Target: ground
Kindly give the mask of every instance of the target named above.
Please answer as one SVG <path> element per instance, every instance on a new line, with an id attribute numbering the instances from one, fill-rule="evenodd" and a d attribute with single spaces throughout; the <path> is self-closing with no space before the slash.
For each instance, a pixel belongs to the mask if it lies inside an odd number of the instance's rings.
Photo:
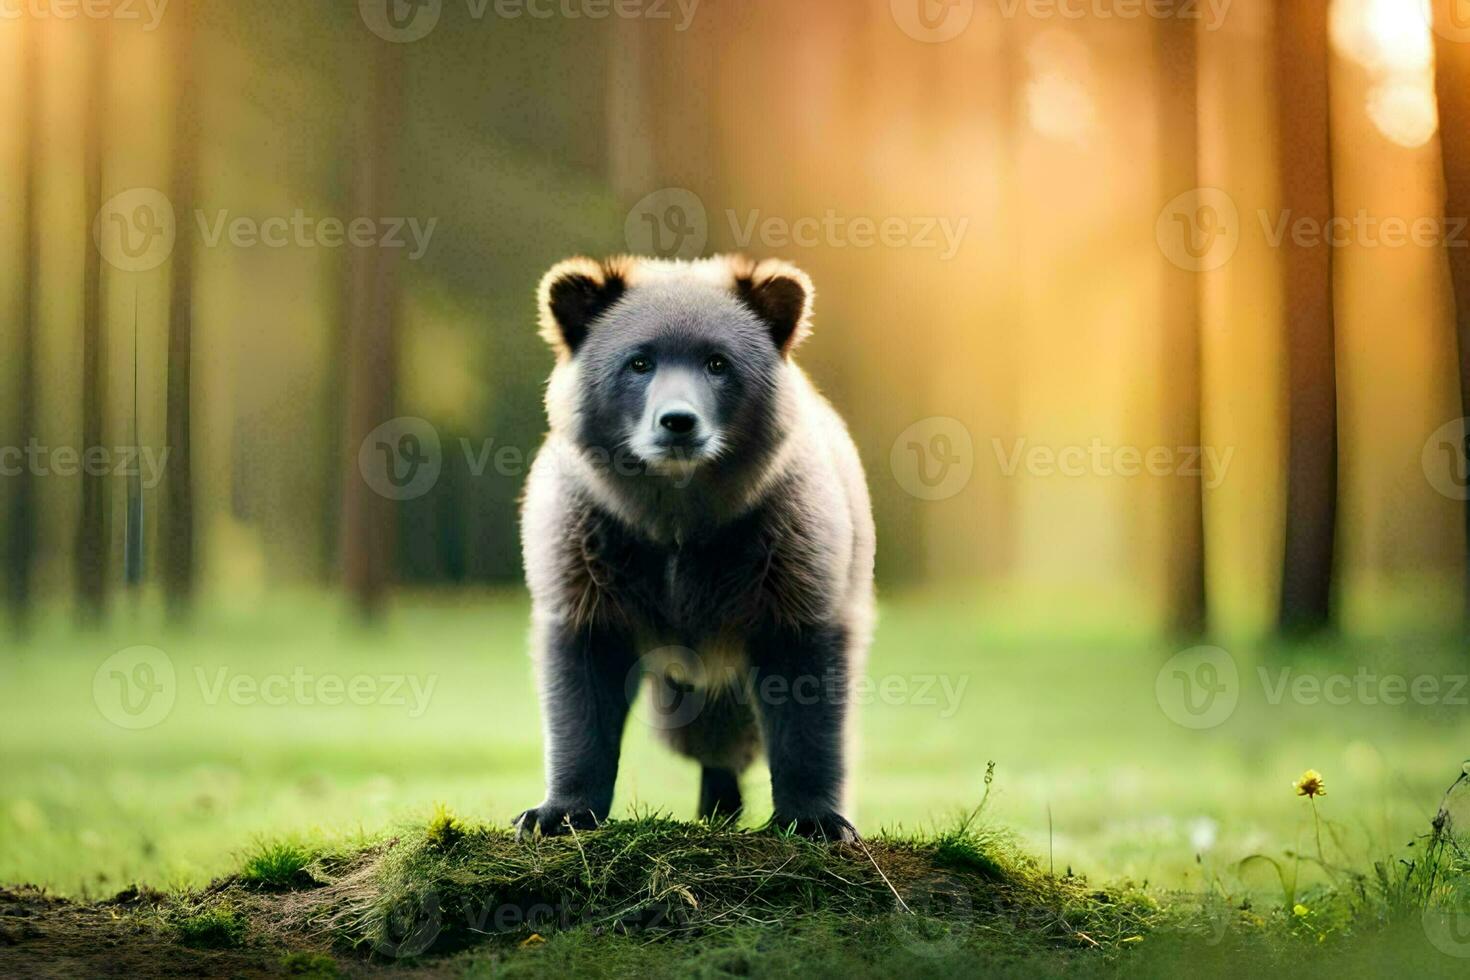
<path id="1" fill-rule="evenodd" d="M 991 629 L 964 601 L 902 596 L 886 601 L 864 696 L 854 815 L 865 836 L 926 846 L 979 804 L 991 761 L 996 764 L 983 820 L 1051 881 L 1089 881 L 1158 904 L 1162 919 L 1140 924 L 1137 940 L 1017 947 L 1015 920 L 967 922 L 961 938 L 921 961 L 939 973 L 1014 959 L 1018 969 L 1061 968 L 1168 967 L 1172 945 L 1211 932 L 1215 905 L 1260 918 L 1266 934 L 1317 932 L 1323 956 L 1411 956 L 1429 971 L 1465 966 L 1410 915 L 1391 913 L 1375 864 L 1390 878 L 1422 852 L 1436 810 L 1470 748 L 1462 651 L 1433 639 L 1345 643 L 1282 651 L 1238 642 L 1202 657 L 1206 667 L 1233 666 L 1234 681 L 1172 658 L 1177 648 L 1112 640 L 1018 641 Z M 540 799 L 540 730 L 524 644 L 527 610 L 516 596 L 461 602 L 407 601 L 378 627 L 350 626 L 325 602 L 303 597 L 256 609 L 212 609 L 186 631 L 163 626 L 151 613 L 122 610 L 113 629 L 80 637 L 59 615 L 0 661 L 0 882 L 0 959 L 69 935 L 93 949 L 94 927 L 122 931 L 107 954 L 120 964 L 140 940 L 198 960 L 178 972 L 326 969 L 310 944 L 260 937 L 280 908 L 232 878 L 260 848 L 293 841 L 308 856 L 377 854 L 394 837 L 411 842 L 442 804 L 477 834 L 501 834 L 510 816 Z M 891 891 L 892 906 L 860 917 L 862 943 L 842 938 L 854 920 L 827 909 L 775 926 L 747 925 L 688 943 L 576 928 L 555 931 L 525 950 L 431 952 L 413 961 L 457 965 L 489 955 L 498 971 L 593 967 L 615 944 L 621 965 L 645 975 L 696 967 L 707 972 L 864 971 L 904 967 L 913 951 L 902 941 L 867 947 L 909 921 Z M 629 735 L 614 815 L 692 816 L 697 775 L 636 718 Z M 213 950 L 179 942 L 180 911 L 236 891 L 241 937 Z M 361 937 L 336 932 L 323 947 L 334 968 L 388 970 L 400 961 L 362 955 Z M 1323 772 L 1329 794 L 1309 802 L 1291 784 L 1308 767 Z M 1181 705 L 1175 685 L 1192 677 L 1225 699 Z M 750 829 L 769 813 L 760 773 L 751 774 Z M 1189 954 L 1194 966 L 1235 947 L 1219 941 Z M 1272 941 L 1259 943 L 1260 956 L 1291 955 Z"/>

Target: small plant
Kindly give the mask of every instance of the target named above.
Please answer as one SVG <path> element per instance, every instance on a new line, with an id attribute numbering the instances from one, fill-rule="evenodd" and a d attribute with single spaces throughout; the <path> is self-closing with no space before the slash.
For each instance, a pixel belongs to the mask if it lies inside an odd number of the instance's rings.
<path id="1" fill-rule="evenodd" d="M 1316 798 L 1326 795 L 1325 782 L 1321 774 L 1314 769 L 1309 769 L 1292 785 L 1298 796 L 1307 798 L 1311 807 L 1317 855 L 1317 862 L 1337 885 L 1337 876 L 1326 859 L 1322 841 L 1322 821 L 1317 807 Z"/>
<path id="2" fill-rule="evenodd" d="M 240 873 L 240 880 L 246 885 L 265 890 L 289 890 L 294 888 L 309 887 L 317 882 L 307 869 L 315 858 L 315 853 L 304 845 L 293 841 L 258 842 L 254 851 L 246 859 Z"/>
<path id="3" fill-rule="evenodd" d="M 1302 920 L 1309 911 L 1297 901 L 1300 865 L 1302 856 L 1299 848 L 1294 852 L 1288 852 L 1292 860 L 1289 869 L 1281 862 L 1265 854 L 1252 854 L 1241 860 L 1237 868 L 1242 871 L 1256 864 L 1266 864 L 1273 869 L 1281 886 L 1283 897 L 1283 907 L 1298 920 Z M 1311 806 L 1316 847 L 1315 861 L 1335 884 L 1339 884 L 1336 873 L 1326 858 L 1322 840 L 1322 821 L 1316 803 L 1317 798 L 1326 795 L 1324 778 L 1316 769 L 1308 769 L 1292 785 L 1297 796 L 1307 798 Z"/>
<path id="4" fill-rule="evenodd" d="M 426 836 L 429 846 L 442 851 L 449 849 L 465 836 L 464 826 L 445 804 L 438 803 L 426 829 Z"/>
<path id="5" fill-rule="evenodd" d="M 228 905 L 218 905 L 186 916 L 177 923 L 180 940 L 184 945 L 202 948 L 218 949 L 235 948 L 243 945 L 249 924 L 243 915 Z"/>
<path id="6" fill-rule="evenodd" d="M 1455 910 L 1470 909 L 1470 852 L 1464 830 L 1456 825 L 1453 814 L 1466 811 L 1466 800 L 1470 798 L 1470 761 L 1466 761 L 1458 777 L 1445 793 L 1422 851 L 1412 860 L 1401 860 L 1391 867 L 1380 864 L 1375 868 L 1380 884 L 1391 905 L 1399 909 L 1420 910 Z"/>

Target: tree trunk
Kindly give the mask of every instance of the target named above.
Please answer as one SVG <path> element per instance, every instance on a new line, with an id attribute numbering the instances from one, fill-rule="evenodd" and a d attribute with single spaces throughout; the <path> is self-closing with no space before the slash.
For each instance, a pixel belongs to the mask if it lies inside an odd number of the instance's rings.
<path id="1" fill-rule="evenodd" d="M 1161 18 L 1156 29 L 1163 201 L 1193 190 L 1199 185 L 1198 84 L 1198 41 L 1194 19 L 1181 16 Z M 1160 368 L 1166 417 L 1168 421 L 1167 446 L 1201 446 L 1201 273 L 1167 264 L 1162 307 L 1164 321 Z M 1194 638 L 1205 632 L 1207 611 L 1202 476 L 1186 477 L 1182 473 L 1168 479 L 1164 497 L 1168 548 L 1165 571 L 1168 608 L 1167 628 L 1181 638 Z"/>
<path id="2" fill-rule="evenodd" d="M 1440 134 L 1446 190 L 1445 213 L 1451 222 L 1470 217 L 1470 42 L 1470 24 L 1455 19 L 1459 5 L 1455 0 L 1435 0 L 1434 14 L 1441 29 L 1436 34 L 1436 82 L 1440 119 Z M 1447 248 L 1455 299 L 1462 417 L 1470 418 L 1470 247 Z M 1470 549 L 1470 503 L 1467 503 L 1466 520 L 1467 549 Z M 1466 588 L 1466 615 L 1470 618 L 1470 588 Z M 1464 445 L 1460 451 L 1470 453 L 1470 445 Z M 1470 571 L 1467 571 L 1467 587 L 1470 587 Z"/>
<path id="3" fill-rule="evenodd" d="M 81 479 L 81 511 L 74 551 L 77 600 L 83 620 L 95 625 L 105 614 L 108 575 L 107 480 L 104 473 L 83 464 Z M 100 250 L 90 246 L 83 250 L 82 371 L 82 447 L 84 464 L 88 455 L 103 446 L 105 398 L 102 341 L 102 275 Z M 89 216 L 97 215 L 102 205 L 102 169 L 109 44 L 107 22 L 95 21 L 89 26 L 94 39 L 88 62 L 84 143 L 84 213 Z"/>
<path id="4" fill-rule="evenodd" d="M 1337 495 L 1337 406 L 1331 248 L 1298 246 L 1289 237 L 1282 243 L 1288 386 L 1287 497 L 1284 562 L 1278 624 L 1285 635 L 1311 634 L 1333 626 L 1333 581 Z M 1283 212 L 1327 226 L 1333 215 L 1329 91 L 1328 0 L 1303 0 L 1278 5 L 1276 38 L 1279 168 Z"/>
<path id="5" fill-rule="evenodd" d="M 347 339 L 346 420 L 341 535 L 344 584 L 362 616 L 372 618 L 380 613 L 392 575 L 396 525 L 393 503 L 369 485 L 359 466 L 359 451 L 371 432 L 394 416 L 397 360 L 397 250 L 368 247 L 350 250 Z M 369 92 L 358 127 L 358 151 L 354 169 L 353 214 L 380 216 L 393 214 L 393 189 L 397 166 L 395 150 L 401 105 L 402 65 L 398 46 L 371 41 Z"/>
<path id="6" fill-rule="evenodd" d="M 23 155 L 21 181 L 21 225 L 18 310 L 20 319 L 15 370 L 17 374 L 17 445 L 23 448 L 36 433 L 36 403 L 35 366 L 39 311 L 38 280 L 39 235 L 38 188 L 40 170 L 38 124 L 41 72 L 37 20 L 31 17 L 25 25 L 21 43 L 20 140 Z M 20 471 L 9 483 L 13 489 L 9 499 L 5 556 L 6 599 L 16 632 L 25 634 L 30 620 L 32 575 L 37 525 L 35 478 L 27 465 L 20 465 Z"/>
<path id="7" fill-rule="evenodd" d="M 176 236 L 170 275 L 171 296 L 169 312 L 166 435 L 169 463 L 165 484 L 163 561 L 165 589 L 171 614 L 178 616 L 186 613 L 192 604 L 196 583 L 195 511 L 192 472 L 192 401 L 194 229 L 193 215 L 199 131 L 198 94 L 192 5 L 184 4 L 175 18 L 175 118 L 171 201 L 176 217 Z"/>
<path id="8" fill-rule="evenodd" d="M 128 588 L 137 588 L 142 583 L 144 564 L 144 518 L 145 508 L 140 467 L 132 467 L 126 478 L 126 493 L 124 547 L 124 580 Z M 139 357 L 138 340 L 139 334 L 136 292 L 134 291 L 132 317 L 131 379 L 130 429 L 132 447 L 141 448 L 139 417 Z"/>

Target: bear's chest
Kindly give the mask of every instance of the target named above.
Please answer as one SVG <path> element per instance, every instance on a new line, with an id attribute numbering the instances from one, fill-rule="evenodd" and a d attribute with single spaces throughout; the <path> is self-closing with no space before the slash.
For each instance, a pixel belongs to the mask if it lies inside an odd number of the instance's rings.
<path id="1" fill-rule="evenodd" d="M 782 541 L 759 519 L 746 520 L 699 539 L 668 546 L 637 537 L 611 519 L 590 514 L 575 559 L 586 571 L 579 577 L 594 594 L 584 598 L 580 605 L 600 610 L 607 620 L 690 647 L 742 632 L 779 616 L 782 591 L 797 587 L 783 574 Z"/>
<path id="2" fill-rule="evenodd" d="M 645 560 L 633 564 L 627 585 L 642 601 L 640 610 L 645 621 L 663 628 L 675 637 L 693 642 L 724 631 L 749 625 L 758 618 L 765 594 L 765 571 L 769 566 L 768 546 L 758 533 L 742 539 L 723 536 L 674 548 L 649 548 Z"/>

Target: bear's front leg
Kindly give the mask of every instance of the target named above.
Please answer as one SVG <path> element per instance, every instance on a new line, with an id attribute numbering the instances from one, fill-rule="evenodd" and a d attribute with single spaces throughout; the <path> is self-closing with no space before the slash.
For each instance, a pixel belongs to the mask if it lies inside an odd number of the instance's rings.
<path id="1" fill-rule="evenodd" d="M 619 761 L 621 740 L 630 704 L 629 675 L 636 663 L 631 641 L 619 632 L 598 627 L 557 625 L 548 628 L 538 666 L 545 737 L 546 799 L 514 819 L 518 837 L 538 831 L 545 836 L 566 833 L 569 827 L 588 830 L 606 819 L 610 811 Z"/>
<path id="2" fill-rule="evenodd" d="M 838 841 L 856 841 L 858 833 L 840 812 L 845 775 L 845 724 L 848 710 L 849 670 L 846 630 L 836 625 L 771 629 L 754 638 L 751 649 L 754 688 L 752 695 L 758 710 L 771 773 L 774 810 L 771 824 L 778 829 L 792 828 L 803 836 Z"/>

